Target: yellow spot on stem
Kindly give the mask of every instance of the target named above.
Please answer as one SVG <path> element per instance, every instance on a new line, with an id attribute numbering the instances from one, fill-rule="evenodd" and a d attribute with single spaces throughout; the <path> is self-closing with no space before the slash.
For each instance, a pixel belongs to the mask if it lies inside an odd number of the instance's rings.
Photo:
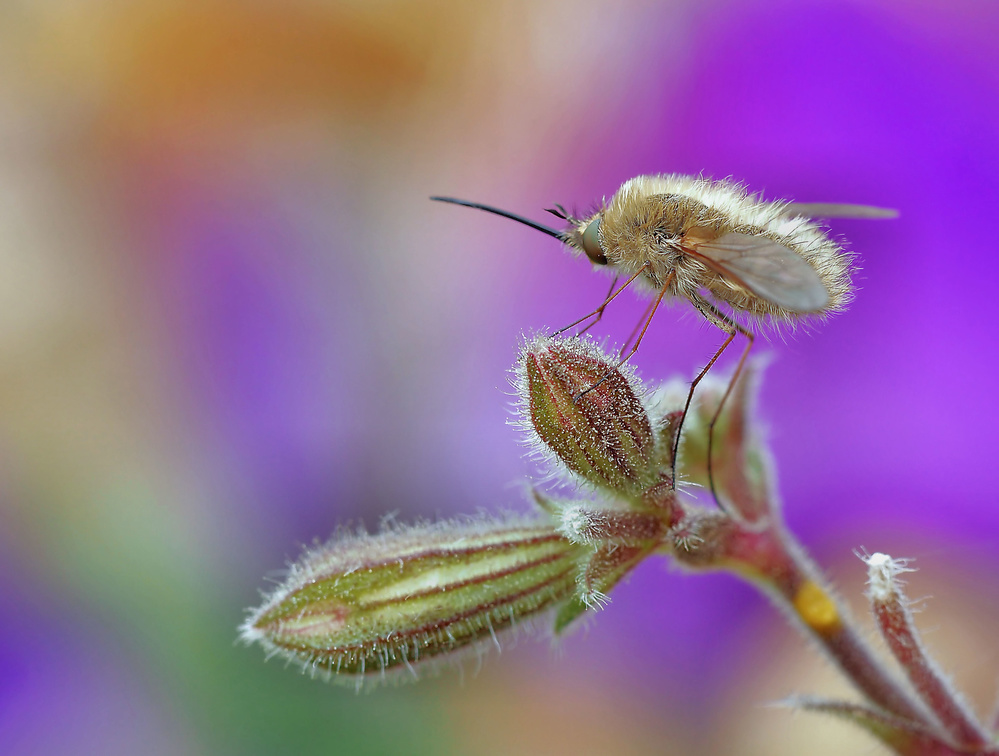
<path id="1" fill-rule="evenodd" d="M 835 603 L 822 587 L 809 579 L 801 585 L 794 598 L 793 602 L 795 609 L 800 617 L 810 628 L 823 635 L 831 633 L 840 627 L 841 622 Z"/>

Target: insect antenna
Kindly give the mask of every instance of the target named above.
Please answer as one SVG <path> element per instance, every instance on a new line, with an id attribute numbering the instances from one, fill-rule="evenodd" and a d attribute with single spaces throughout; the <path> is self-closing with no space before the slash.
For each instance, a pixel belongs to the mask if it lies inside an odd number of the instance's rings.
<path id="1" fill-rule="evenodd" d="M 472 208 L 478 209 L 510 219 L 540 231 L 563 242 L 567 242 L 567 235 L 563 232 L 551 228 L 514 213 L 483 204 L 449 197 L 431 196 L 431 200 L 459 205 Z"/>

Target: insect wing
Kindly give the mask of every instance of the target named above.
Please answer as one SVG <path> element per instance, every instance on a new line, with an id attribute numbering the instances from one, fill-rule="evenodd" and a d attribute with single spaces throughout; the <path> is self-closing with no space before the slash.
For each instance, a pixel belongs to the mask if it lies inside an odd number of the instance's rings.
<path id="1" fill-rule="evenodd" d="M 787 215 L 804 217 L 829 219 L 835 218 L 870 219 L 889 219 L 898 217 L 898 211 L 893 209 L 853 204 L 819 203 L 788 203 L 784 209 Z"/>
<path id="2" fill-rule="evenodd" d="M 741 285 L 753 293 L 792 312 L 806 313 L 822 311 L 828 305 L 829 297 L 826 288 L 815 270 L 801 257 L 792 250 L 766 237 L 731 232 L 714 239 L 693 245 L 689 251 L 718 273 Z"/>

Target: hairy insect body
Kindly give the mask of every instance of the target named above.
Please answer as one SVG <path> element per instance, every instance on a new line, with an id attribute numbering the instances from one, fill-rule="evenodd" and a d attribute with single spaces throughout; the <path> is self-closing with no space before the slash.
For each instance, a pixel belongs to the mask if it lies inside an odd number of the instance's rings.
<path id="1" fill-rule="evenodd" d="M 726 303 L 735 310 L 790 323 L 807 316 L 842 311 L 852 297 L 852 257 L 817 224 L 796 215 L 786 202 L 766 202 L 750 194 L 738 183 L 675 175 L 641 176 L 626 182 L 602 209 L 585 219 L 567 219 L 574 225 L 565 235 L 566 243 L 578 251 L 587 252 L 583 241 L 598 242 L 611 271 L 629 276 L 642 271 L 638 279 L 650 290 L 658 293 L 666 286 L 666 297 L 687 299 L 698 305 L 705 290 L 711 299 Z M 804 301 L 779 302 L 749 290 L 736 275 L 726 275 L 719 270 L 718 255 L 710 251 L 710 241 L 727 238 L 730 233 L 772 242 L 805 262 L 817 278 L 816 294 Z M 596 227 L 596 239 L 583 240 L 585 232 Z M 697 251 L 707 244 L 702 255 Z"/>
<path id="2" fill-rule="evenodd" d="M 635 353 L 661 301 L 684 298 L 728 336 L 692 382 L 675 435 L 673 454 L 675 464 L 684 421 L 697 385 L 739 333 L 748 341 L 709 425 L 707 459 L 708 475 L 713 495 L 712 451 L 713 429 L 754 341 L 751 322 L 795 323 L 811 316 L 824 316 L 844 309 L 852 297 L 852 256 L 808 218 L 888 218 L 897 215 L 893 210 L 852 204 L 797 204 L 765 201 L 733 182 L 672 174 L 637 177 L 627 182 L 595 212 L 584 218 L 575 218 L 558 205 L 549 211 L 569 225 L 563 232 L 507 211 L 474 202 L 443 197 L 431 199 L 472 207 L 511 219 L 554 237 L 601 268 L 628 279 L 595 310 L 562 330 L 593 318 L 599 320 L 606 306 L 634 281 L 655 293 L 653 302 L 621 352 L 620 366 Z M 607 375 L 578 395 L 577 400 L 604 381 Z M 728 305 L 731 315 L 716 305 Z M 671 485 L 677 485 L 674 468 Z"/>

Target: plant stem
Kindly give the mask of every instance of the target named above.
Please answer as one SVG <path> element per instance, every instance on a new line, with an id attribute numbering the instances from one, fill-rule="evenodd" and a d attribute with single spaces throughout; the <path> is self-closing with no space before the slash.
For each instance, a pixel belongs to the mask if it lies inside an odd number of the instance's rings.
<path id="1" fill-rule="evenodd" d="M 900 678 L 888 669 L 883 658 L 872 649 L 846 605 L 831 590 L 818 569 L 788 532 L 773 527 L 770 531 L 786 559 L 787 569 L 773 585 L 780 600 L 798 620 L 804 631 L 821 645 L 829 656 L 869 701 L 887 712 L 936 730 L 937 724 Z"/>
<path id="2" fill-rule="evenodd" d="M 737 573 L 762 589 L 776 604 L 794 617 L 798 626 L 821 646 L 832 660 L 873 705 L 905 720 L 921 723 L 935 732 L 938 726 L 897 675 L 892 674 L 867 643 L 846 606 L 832 593 L 821 574 L 792 536 L 770 518 L 750 524 L 731 518 L 709 516 L 699 524 L 702 548 L 675 549 L 673 553 L 678 560 L 694 568 L 723 569 Z"/>

